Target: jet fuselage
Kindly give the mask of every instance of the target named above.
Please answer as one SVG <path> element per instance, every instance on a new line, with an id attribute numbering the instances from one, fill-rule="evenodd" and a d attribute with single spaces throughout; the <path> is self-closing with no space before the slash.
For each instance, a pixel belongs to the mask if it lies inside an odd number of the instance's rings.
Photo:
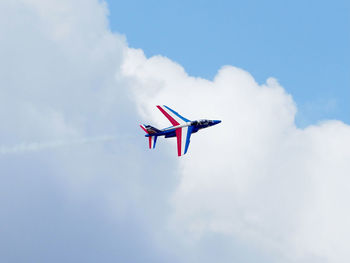
<path id="1" fill-rule="evenodd" d="M 165 138 L 177 137 L 176 136 L 176 129 L 179 128 L 191 126 L 193 127 L 192 133 L 196 133 L 198 130 L 202 129 L 221 123 L 221 121 L 219 120 L 214 120 L 200 119 L 202 120 L 197 120 L 189 122 L 185 124 L 176 126 L 172 126 L 161 130 L 155 130 L 154 133 L 150 133 L 145 135 L 145 137 L 156 136 L 165 136 Z"/>

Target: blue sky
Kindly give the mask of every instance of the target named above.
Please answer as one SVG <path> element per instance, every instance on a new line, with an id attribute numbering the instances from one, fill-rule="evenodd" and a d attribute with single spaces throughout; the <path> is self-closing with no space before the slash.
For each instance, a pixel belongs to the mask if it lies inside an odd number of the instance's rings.
<path id="1" fill-rule="evenodd" d="M 348 71 L 349 65 L 348 6 L 344 3 L 321 4 L 317 2 L 283 4 L 268 2 L 220 3 L 190 2 L 110 2 L 110 11 L 102 0 L 0 0 L 0 211 L 0 262 L 179 262 L 184 263 L 205 262 L 345 262 L 349 258 L 350 216 L 348 207 L 350 178 L 350 126 L 335 120 L 307 126 L 327 117 L 348 121 Z M 169 121 L 154 107 L 160 103 L 168 105 L 188 119 L 206 118 L 223 120 L 221 124 L 191 136 L 190 150 L 180 159 L 177 155 L 175 139 L 158 138 L 156 149 L 149 150 L 147 139 L 138 124 L 151 124 L 158 128 L 169 127 Z M 297 102 L 299 111 L 297 124 L 304 129 L 294 127 L 295 105 L 279 84 L 272 78 L 263 86 L 267 78 L 275 76 Z M 221 68 L 214 81 L 209 81 L 223 65 L 237 66 Z M 191 75 L 185 74 L 180 65 Z"/>
<path id="2" fill-rule="evenodd" d="M 125 34 L 131 47 L 142 48 L 147 56 L 161 54 L 181 64 L 190 75 L 212 79 L 220 67 L 229 64 L 249 71 L 260 84 L 265 82 L 268 77 L 276 77 L 287 91 L 291 93 L 298 106 L 297 125 L 302 127 L 326 119 L 337 119 L 350 123 L 350 107 L 348 101 L 350 97 L 350 35 L 348 30 L 350 26 L 350 3 L 346 1 L 279 1 L 275 0 L 261 1 L 256 0 L 240 1 L 130 1 L 108 1 L 110 16 L 110 23 L 112 30 Z"/>

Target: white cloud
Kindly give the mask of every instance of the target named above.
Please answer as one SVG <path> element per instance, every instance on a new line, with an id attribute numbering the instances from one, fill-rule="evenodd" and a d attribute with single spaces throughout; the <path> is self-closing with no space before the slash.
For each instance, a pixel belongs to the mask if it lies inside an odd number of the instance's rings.
<path id="1" fill-rule="evenodd" d="M 128 86 L 119 71 L 127 45 L 123 36 L 112 34 L 108 28 L 105 5 L 96 0 L 82 1 L 59 0 L 55 1 L 0 1 L 0 118 L 1 122 L 0 139 L 0 181 L 0 222 L 2 226 L 0 238 L 0 262 L 72 262 L 78 261 L 91 262 L 140 261 L 163 262 L 167 254 L 156 247 L 154 234 L 163 224 L 166 213 L 165 203 L 173 188 L 171 179 L 176 175 L 168 172 L 168 178 L 159 175 L 166 173 L 168 168 L 175 167 L 164 157 L 159 157 L 160 165 L 154 166 L 146 148 L 146 143 L 137 125 L 138 116 L 128 91 Z M 114 142 L 84 143 L 105 134 L 111 134 L 117 138 Z M 8 154 L 20 152 L 25 154 Z"/>
<path id="2" fill-rule="evenodd" d="M 191 140 L 190 153 L 179 161 L 181 181 L 173 200 L 175 208 L 172 224 L 176 224 L 175 231 L 182 231 L 184 239 L 192 238 L 197 242 L 208 233 L 219 233 L 251 242 L 279 257 L 278 261 L 297 262 L 323 261 L 330 262 L 345 262 L 350 255 L 346 246 L 349 240 L 350 230 L 347 223 L 350 219 L 347 206 L 350 165 L 348 161 L 350 154 L 350 127 L 338 121 L 328 121 L 299 130 L 294 123 L 296 107 L 290 95 L 285 92 L 275 79 L 268 79 L 266 84 L 259 86 L 248 72 L 232 67 L 225 67 L 220 70 L 213 82 L 188 76 L 180 66 L 165 58 L 159 57 L 145 58 L 140 50 L 129 50 L 129 58 L 123 68 L 125 73 L 135 78 L 136 93 L 140 107 L 160 125 L 162 116 L 154 110 L 154 105 L 162 103 L 172 106 L 191 119 L 207 117 L 214 119 L 222 119 L 222 124 L 194 135 Z"/>
<path id="3" fill-rule="evenodd" d="M 1 152 L 37 151 L 31 155 L 1 155 L 0 162 L 2 222 L 7 227 L 0 241 L 13 240 L 5 246 L 15 245 L 25 259 L 35 259 L 40 250 L 42 237 L 53 236 L 54 243 L 47 243 L 49 254 L 40 258 L 47 260 L 57 253 L 57 244 L 67 243 L 67 235 L 81 245 L 75 254 L 63 246 L 67 256 L 57 257 L 58 262 L 79 259 L 94 262 L 102 255 L 109 255 L 102 261 L 165 261 L 175 255 L 174 262 L 212 261 L 217 257 L 215 251 L 220 251 L 220 262 L 245 261 L 262 261 L 250 257 L 250 253 L 263 256 L 267 262 L 345 262 L 349 256 L 346 244 L 350 242 L 349 215 L 347 206 L 350 166 L 348 162 L 350 154 L 350 127 L 339 121 L 328 121 L 302 129 L 295 127 L 296 106 L 291 98 L 273 77 L 260 86 L 248 72 L 229 66 L 222 67 L 213 81 L 188 76 L 181 66 L 162 56 L 146 58 L 142 51 L 129 48 L 123 36 L 113 33 L 108 29 L 107 6 L 98 0 L 70 1 L 17 0 L 0 2 L 0 87 Z M 154 106 L 158 104 L 164 104 L 174 108 L 190 119 L 204 118 L 223 119 L 221 124 L 193 135 L 188 154 L 177 159 L 174 140 L 159 140 L 156 150 L 149 152 L 141 130 L 136 126 L 139 118 L 161 127 L 170 125 Z M 116 134 L 116 143 L 86 144 L 81 139 L 102 134 Z M 9 252 L 12 247 L 4 247 L 1 253 L 3 261 L 21 260 Z M 37 224 L 47 215 L 46 210 L 53 214 L 49 223 Z M 126 244 L 119 255 L 112 244 Z M 45 224 L 58 226 L 57 231 L 45 228 Z M 66 142 L 74 143 L 69 147 L 58 147 Z M 19 185 L 29 177 L 31 183 Z M 38 142 L 20 146 L 20 142 Z M 54 206 L 45 205 L 46 200 Z M 31 232 L 33 224 L 37 231 Z M 21 233 L 27 237 L 20 239 Z"/>

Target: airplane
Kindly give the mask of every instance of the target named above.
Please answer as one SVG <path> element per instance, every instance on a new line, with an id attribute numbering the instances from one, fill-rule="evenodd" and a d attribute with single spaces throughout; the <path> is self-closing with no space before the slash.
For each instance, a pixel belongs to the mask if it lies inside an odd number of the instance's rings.
<path id="1" fill-rule="evenodd" d="M 177 146 L 178 156 L 184 155 L 187 151 L 190 143 L 190 137 L 192 133 L 196 133 L 198 130 L 212 126 L 220 123 L 222 120 L 211 120 L 203 119 L 199 120 L 191 121 L 183 117 L 175 111 L 165 105 L 161 106 L 158 105 L 157 107 L 165 116 L 170 121 L 173 126 L 160 130 L 150 125 L 139 125 L 147 134 L 144 136 L 149 138 L 149 148 L 151 149 L 155 148 L 157 137 L 162 136 L 166 138 L 177 137 Z"/>

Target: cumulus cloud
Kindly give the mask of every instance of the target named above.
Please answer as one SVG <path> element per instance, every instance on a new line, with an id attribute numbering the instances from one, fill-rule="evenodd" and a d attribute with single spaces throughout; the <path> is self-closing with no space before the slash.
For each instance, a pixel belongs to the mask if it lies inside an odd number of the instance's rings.
<path id="1" fill-rule="evenodd" d="M 174 187 L 175 174 L 167 169 L 174 170 L 174 165 L 165 157 L 159 157 L 160 165 L 154 166 L 137 125 L 139 118 L 129 94 L 127 81 L 119 73 L 127 45 L 123 36 L 109 32 L 106 5 L 98 1 L 41 1 L 0 1 L 0 118 L 1 122 L 0 137 L 1 152 L 6 154 L 0 155 L 0 204 L 1 208 L 0 225 L 0 262 L 71 262 L 75 261 L 94 262 L 100 261 L 107 262 L 123 261 L 136 262 L 163 262 L 168 252 L 157 248 L 156 235 L 162 225 L 167 214 L 166 203 Z M 88 143 L 91 139 L 104 134 L 116 136 L 116 140 Z M 70 147 L 57 147 L 67 143 Z"/>
<path id="2" fill-rule="evenodd" d="M 172 227 L 181 232 L 184 239 L 192 239 L 198 242 L 208 234 L 219 234 L 248 242 L 264 251 L 269 251 L 277 261 L 296 262 L 345 262 L 349 255 L 346 246 L 350 232 L 348 227 L 349 215 L 347 209 L 348 189 L 350 165 L 347 159 L 350 155 L 350 127 L 339 121 L 327 121 L 302 129 L 297 128 L 294 121 L 296 108 L 291 96 L 280 86 L 276 79 L 270 78 L 265 84 L 259 85 L 249 73 L 237 68 L 226 66 L 220 70 L 213 81 L 188 76 L 181 66 L 161 56 L 146 59 L 141 51 L 129 49 L 127 59 L 122 71 L 127 75 L 132 76 L 137 84 L 134 91 L 140 108 L 157 121 L 159 125 L 163 124 L 160 115 L 152 109 L 155 104 L 162 103 L 175 107 L 191 119 L 205 118 L 222 119 L 223 123 L 192 137 L 189 154 L 179 161 L 180 183 L 173 198 L 174 211 L 172 221 Z"/>
<path id="3" fill-rule="evenodd" d="M 125 38 L 108 30 L 107 5 L 97 0 L 69 1 L 18 0 L 0 2 L 0 117 L 2 124 L 0 145 L 11 145 L 0 148 L 0 176 L 2 181 L 0 194 L 1 218 L 1 261 L 69 262 L 73 261 L 180 262 L 230 262 L 234 260 L 242 262 L 344 262 L 350 256 L 346 246 L 350 234 L 347 204 L 350 167 L 347 160 L 350 155 L 350 127 L 340 121 L 326 121 L 301 129 L 295 126 L 296 105 L 276 79 L 271 78 L 259 85 L 248 72 L 231 66 L 222 67 L 212 81 L 189 76 L 182 66 L 162 56 L 146 58 L 142 51 L 128 47 Z M 222 120 L 221 124 L 193 135 L 188 154 L 177 159 L 174 140 L 159 140 L 156 151 L 148 151 L 146 142 L 137 126 L 139 120 L 148 121 L 161 128 L 170 124 L 154 107 L 158 104 L 164 104 L 174 108 L 189 119 L 209 118 Z M 114 142 L 86 143 L 106 139 L 95 138 L 96 134 L 111 134 L 117 138 Z M 27 151 L 27 155 L 3 154 Z M 19 144 L 24 141 L 44 143 Z M 68 143 L 71 147 L 59 147 Z"/>

